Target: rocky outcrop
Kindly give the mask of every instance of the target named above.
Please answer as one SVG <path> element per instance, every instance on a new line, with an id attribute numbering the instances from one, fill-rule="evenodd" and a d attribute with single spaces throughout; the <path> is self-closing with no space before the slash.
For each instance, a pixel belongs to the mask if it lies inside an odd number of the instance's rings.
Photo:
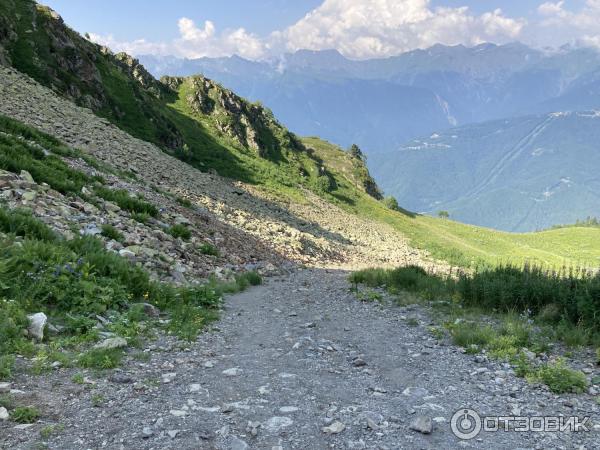
<path id="1" fill-rule="evenodd" d="M 304 147 L 287 129 L 277 122 L 270 111 L 258 103 L 251 103 L 211 80 L 199 75 L 186 78 L 180 77 L 164 77 L 160 80 L 165 86 L 184 94 L 186 103 L 192 112 L 198 116 L 208 116 L 212 119 L 217 130 L 231 138 L 240 146 L 255 151 L 260 157 L 271 158 L 279 156 L 284 148 L 294 151 L 305 151 Z"/>
<path id="2" fill-rule="evenodd" d="M 156 80 L 145 68 L 144 66 L 139 63 L 139 60 L 134 58 L 126 53 L 122 52 L 115 55 L 115 59 L 119 62 L 123 70 L 143 88 L 157 98 L 163 98 L 165 89 L 163 85 Z"/>

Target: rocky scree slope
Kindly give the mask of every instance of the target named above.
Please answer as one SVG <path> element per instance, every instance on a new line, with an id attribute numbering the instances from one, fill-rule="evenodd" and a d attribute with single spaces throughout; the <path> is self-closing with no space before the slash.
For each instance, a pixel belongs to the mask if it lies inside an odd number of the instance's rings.
<path id="1" fill-rule="evenodd" d="M 53 158 L 60 158 L 72 171 L 63 176 L 75 175 L 85 181 L 79 192 L 59 192 L 60 187 L 41 181 L 45 178 L 38 172 L 30 173 L 24 170 L 17 173 L 0 169 L 0 200 L 5 208 L 28 210 L 65 238 L 72 239 L 75 235 L 92 236 L 103 239 L 106 248 L 118 253 L 132 262 L 140 264 L 159 280 L 179 284 L 203 281 L 207 276 L 215 275 L 219 278 L 226 278 L 234 272 L 257 270 L 264 273 L 275 270 L 275 264 L 283 265 L 284 260 L 256 239 L 227 225 L 203 208 L 190 205 L 184 199 L 152 187 L 142 182 L 131 172 L 118 172 L 84 155 L 59 156 L 43 146 L 18 123 L 4 118 L 0 121 L 0 144 L 11 146 L 14 151 L 31 154 L 41 165 L 54 163 Z M 113 194 L 120 194 L 156 214 L 138 213 Z M 11 166 L 11 159 L 2 155 L 0 166 Z"/>
<path id="2" fill-rule="evenodd" d="M 146 185 L 188 199 L 193 205 L 202 207 L 229 226 L 249 234 L 269 246 L 272 252 L 288 259 L 308 264 L 353 267 L 423 263 L 423 255 L 411 248 L 403 237 L 389 226 L 354 216 L 327 202 L 310 191 L 304 190 L 304 202 L 278 200 L 253 186 L 225 179 L 213 174 L 204 173 L 166 154 L 154 145 L 132 137 L 86 109 L 79 107 L 57 95 L 28 77 L 12 69 L 0 68 L 0 96 L 5 100 L 0 105 L 0 112 L 59 138 L 74 148 L 80 149 L 111 167 L 132 172 Z"/>

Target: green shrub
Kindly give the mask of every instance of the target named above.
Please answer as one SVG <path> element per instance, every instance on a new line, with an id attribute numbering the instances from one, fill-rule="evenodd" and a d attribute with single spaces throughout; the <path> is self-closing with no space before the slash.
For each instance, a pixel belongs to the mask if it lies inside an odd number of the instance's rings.
<path id="1" fill-rule="evenodd" d="M 131 217 L 136 221 L 142 224 L 146 224 L 148 223 L 151 216 L 149 214 L 145 213 L 132 213 Z"/>
<path id="2" fill-rule="evenodd" d="M 17 407 L 11 412 L 10 416 L 12 420 L 18 423 L 25 424 L 30 424 L 36 422 L 39 418 L 41 414 L 35 407 L 31 406 L 27 406 L 25 407 Z"/>
<path id="3" fill-rule="evenodd" d="M 122 209 L 131 212 L 129 213 L 146 214 L 152 217 L 157 217 L 159 213 L 158 209 L 150 203 L 138 197 L 131 196 L 129 192 L 121 189 L 115 190 L 104 187 L 97 187 L 96 190 L 97 195 L 107 201 L 115 203 Z"/>
<path id="4" fill-rule="evenodd" d="M 23 140 L 11 135 L 0 134 L 0 168 L 17 174 L 24 170 L 30 173 L 36 183 L 40 184 L 44 182 L 63 194 L 79 194 L 84 186 L 95 181 L 101 181 L 100 177 L 90 177 L 83 173 L 71 168 L 59 157 L 44 151 L 41 146 L 31 142 Z M 64 147 L 54 147 L 54 149 L 64 149 Z"/>
<path id="5" fill-rule="evenodd" d="M 176 199 L 177 203 L 187 208 L 191 208 L 193 206 L 192 202 L 188 199 L 180 197 L 177 197 Z"/>
<path id="6" fill-rule="evenodd" d="M 11 355 L 0 355 L 0 380 L 9 379 L 12 375 L 13 370 L 15 361 L 15 357 Z"/>
<path id="7" fill-rule="evenodd" d="M 582 372 L 574 370 L 568 367 L 563 360 L 557 360 L 556 362 L 542 366 L 526 377 L 533 381 L 539 381 L 547 385 L 551 391 L 558 394 L 571 392 L 578 393 L 584 392 L 587 387 L 587 380 L 585 376 Z"/>
<path id="8" fill-rule="evenodd" d="M 493 340 L 497 333 L 489 326 L 482 327 L 467 321 L 464 321 L 450 326 L 450 334 L 455 344 L 468 350 L 475 349 L 479 350 L 488 345 Z"/>
<path id="9" fill-rule="evenodd" d="M 389 209 L 395 211 L 400 211 L 400 207 L 395 197 L 391 196 L 388 196 L 382 200 L 383 204 Z"/>
<path id="10" fill-rule="evenodd" d="M 187 241 L 191 238 L 191 231 L 185 225 L 181 224 L 176 224 L 167 229 L 167 232 L 172 236 L 176 238 L 180 238 Z"/>
<path id="11" fill-rule="evenodd" d="M 102 236 L 122 243 L 125 239 L 123 234 L 115 227 L 109 224 L 106 224 L 102 225 Z"/>
<path id="12" fill-rule="evenodd" d="M 212 256 L 218 257 L 220 253 L 218 249 L 213 245 L 208 243 L 202 243 L 204 244 L 200 245 L 199 250 L 202 254 Z"/>
<path id="13" fill-rule="evenodd" d="M 336 189 L 336 185 L 335 181 L 331 176 L 327 175 L 320 175 L 313 181 L 313 185 L 314 189 L 318 192 L 325 193 L 331 192 Z"/>
<path id="14" fill-rule="evenodd" d="M 121 363 L 123 356 L 123 349 L 91 349 L 79 357 L 78 361 L 78 365 L 83 368 L 100 369 L 112 369 L 118 367 Z"/>
<path id="15" fill-rule="evenodd" d="M 0 208 L 0 231 L 22 237 L 44 241 L 52 242 L 58 239 L 58 235 L 52 231 L 49 227 L 33 217 L 29 211 L 22 209 L 9 210 L 4 208 Z"/>

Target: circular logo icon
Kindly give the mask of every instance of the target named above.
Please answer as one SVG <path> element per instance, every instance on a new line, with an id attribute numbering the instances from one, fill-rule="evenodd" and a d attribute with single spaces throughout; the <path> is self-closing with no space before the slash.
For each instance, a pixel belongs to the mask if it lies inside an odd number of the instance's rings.
<path id="1" fill-rule="evenodd" d="M 463 409 L 456 411 L 451 420 L 451 429 L 454 435 L 461 439 L 468 440 L 475 438 L 480 432 L 482 428 L 482 422 L 481 418 L 477 412 L 471 409 Z"/>

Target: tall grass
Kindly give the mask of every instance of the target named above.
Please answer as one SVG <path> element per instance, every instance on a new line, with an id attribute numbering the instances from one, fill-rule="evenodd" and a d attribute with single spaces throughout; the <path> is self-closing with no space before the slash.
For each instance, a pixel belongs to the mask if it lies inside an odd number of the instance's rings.
<path id="1" fill-rule="evenodd" d="M 461 273 L 456 277 L 434 275 L 428 273 L 420 267 L 412 266 L 391 270 L 372 269 L 352 274 L 350 280 L 354 283 L 360 283 L 372 286 L 384 286 L 392 290 L 403 290 L 417 293 L 429 299 L 453 299 L 468 307 L 474 307 L 496 312 L 513 313 L 525 313 L 547 323 L 557 326 L 572 326 L 585 331 L 590 336 L 600 337 L 600 274 L 583 269 L 567 268 L 556 270 L 530 265 L 519 267 L 510 265 L 478 269 L 472 274 Z"/>

